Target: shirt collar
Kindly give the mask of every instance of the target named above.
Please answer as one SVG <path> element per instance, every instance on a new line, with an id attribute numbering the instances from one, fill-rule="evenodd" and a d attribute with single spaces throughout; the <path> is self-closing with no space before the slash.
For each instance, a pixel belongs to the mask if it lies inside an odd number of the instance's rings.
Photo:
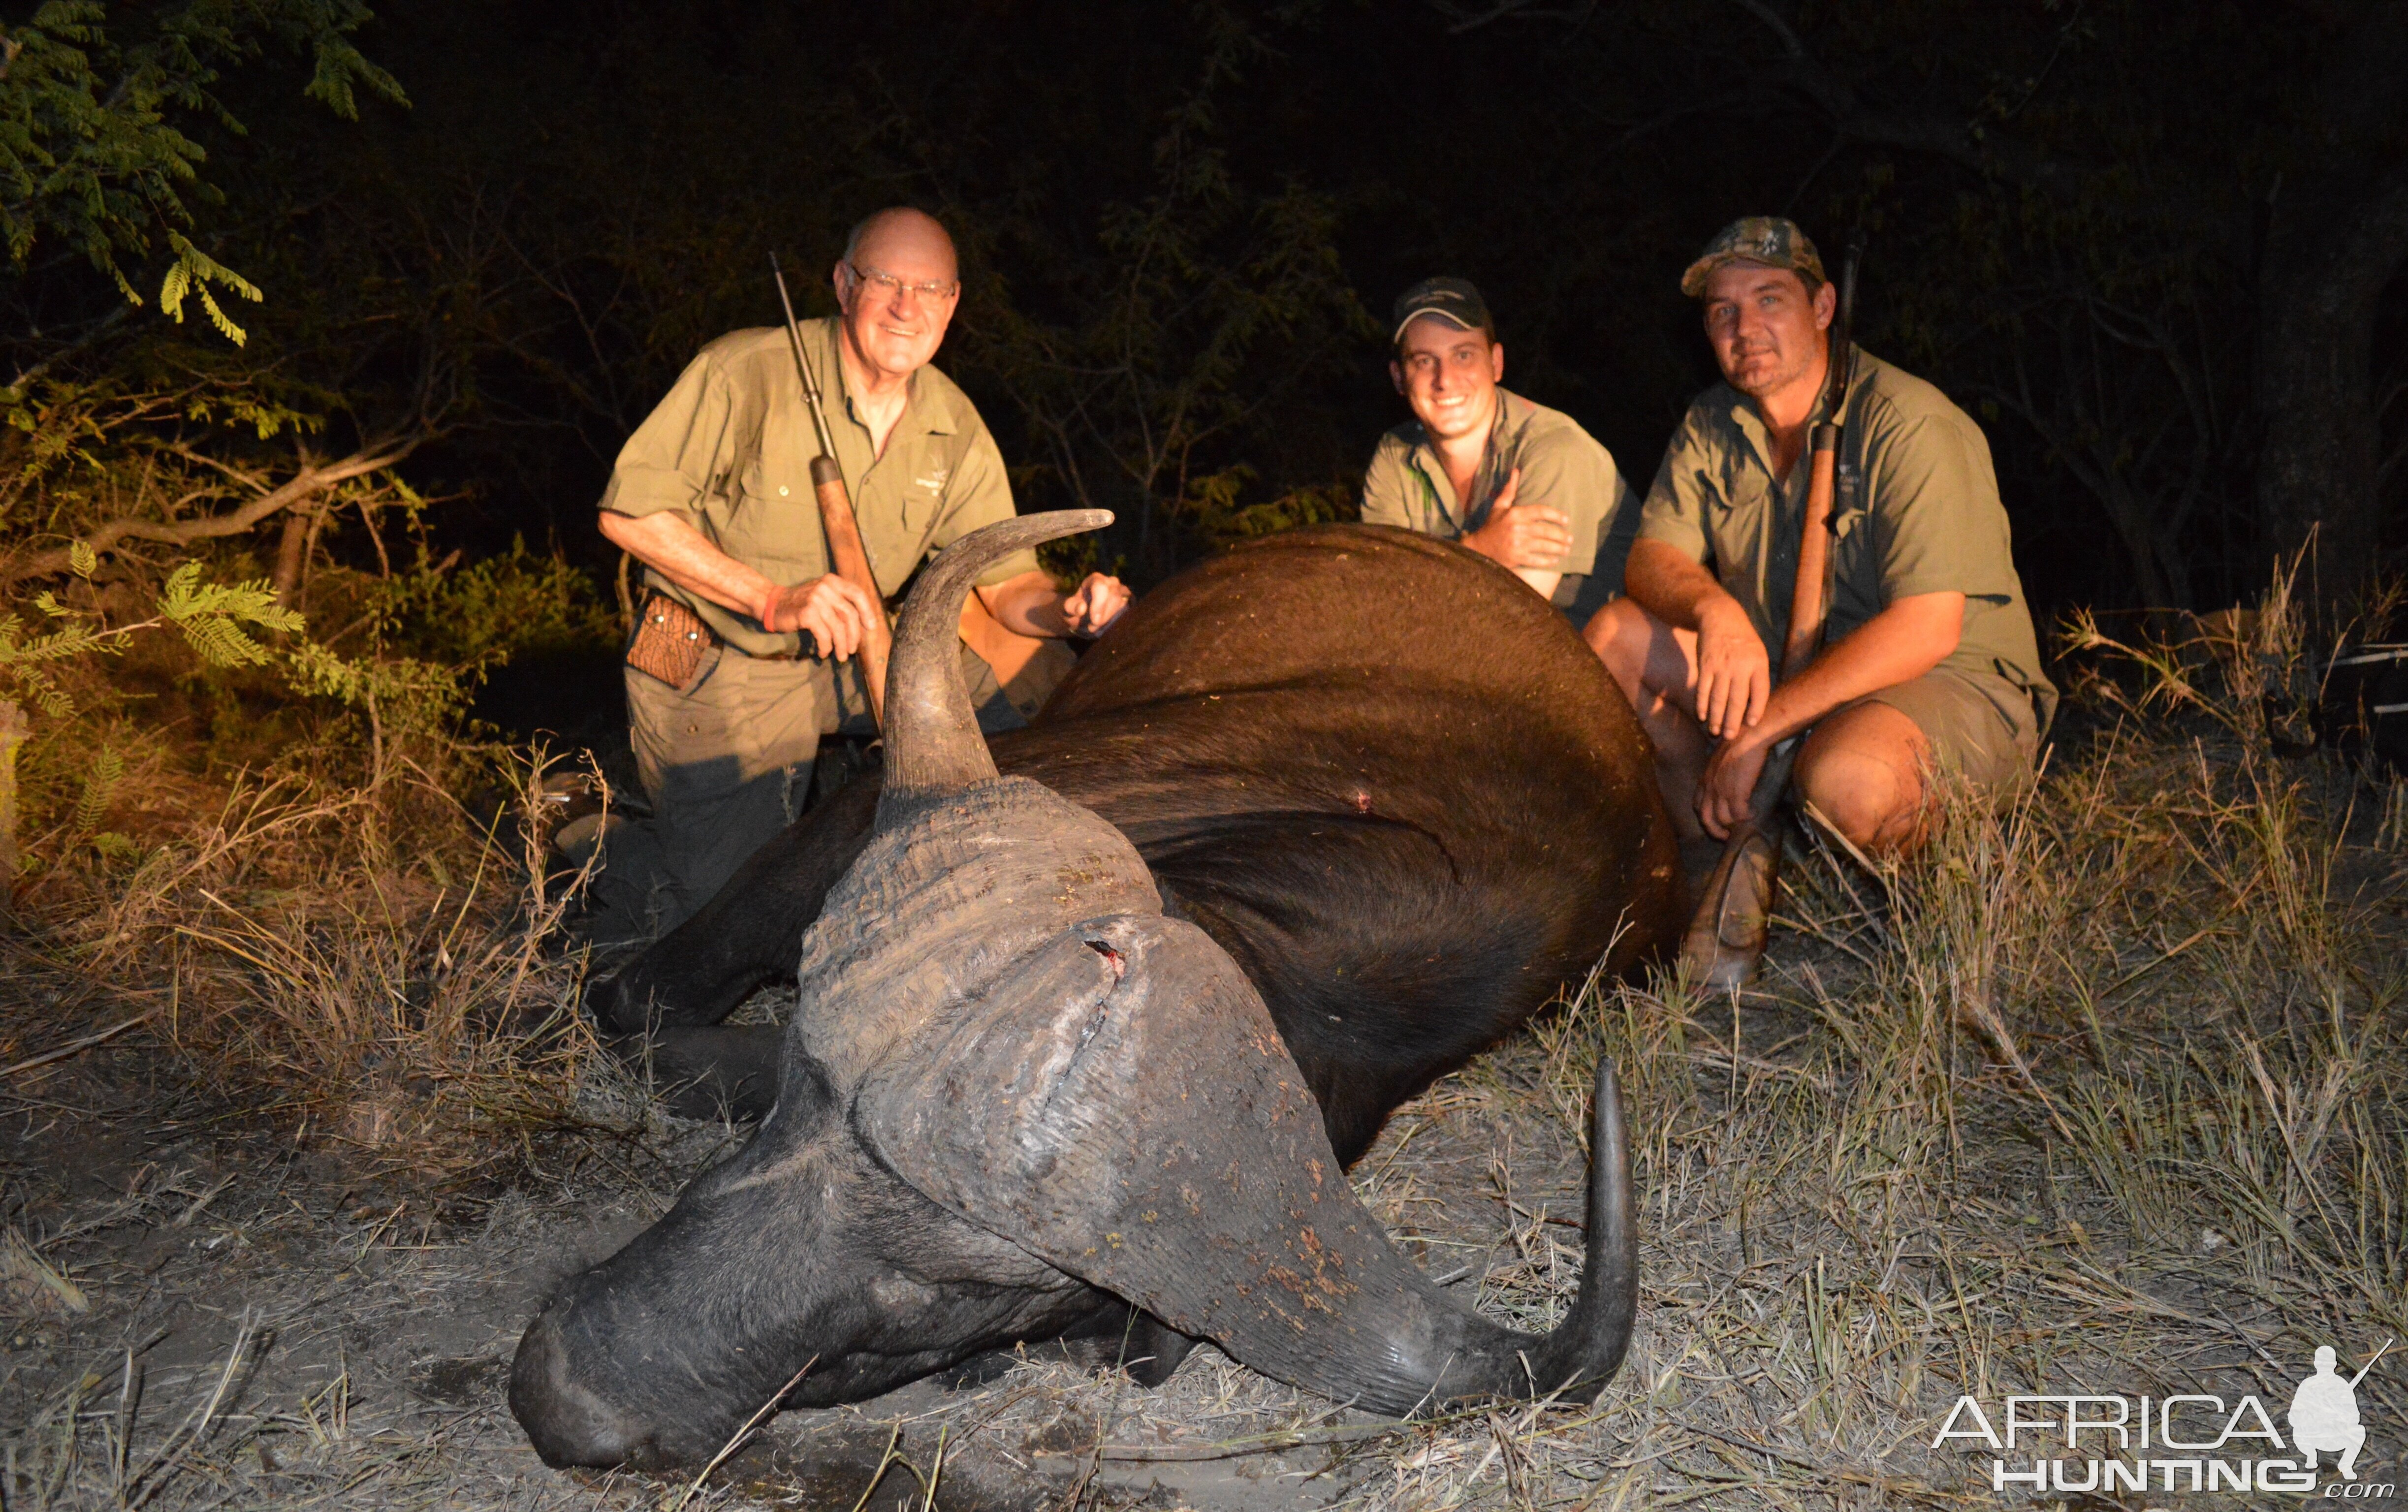
<path id="1" fill-rule="evenodd" d="M 1768 478 L 1773 476 L 1773 449 L 1769 430 L 1752 398 L 1724 383 L 1730 395 L 1733 424 L 1754 450 Z M 1879 360 L 1858 349 L 1856 369 L 1842 402 L 1852 423 L 1859 418 L 1856 401 L 1870 383 Z M 1809 432 L 1827 418 L 1832 405 L 1828 383 L 1807 422 Z M 1802 474 L 1805 457 L 1801 454 L 1800 465 L 1793 469 L 1792 483 Z"/>
<path id="2" fill-rule="evenodd" d="M 957 434 L 960 424 L 950 405 L 936 403 L 931 385 L 924 382 L 924 370 L 916 370 L 907 378 L 905 409 L 896 421 L 895 434 L 951 435 Z M 826 369 L 834 372 L 847 419 L 867 432 L 867 427 L 858 412 L 848 372 L 841 362 L 838 349 L 842 338 L 839 317 L 825 317 L 822 322 L 824 339 L 824 360 Z"/>
<path id="3" fill-rule="evenodd" d="M 1473 501 L 1494 493 L 1501 458 L 1511 448 L 1529 416 L 1515 409 L 1527 410 L 1529 405 L 1499 384 L 1497 388 L 1498 406 L 1484 449 L 1483 460 L 1472 478 L 1472 499 L 1455 498 L 1448 517 L 1458 526 L 1468 526 L 1475 506 Z M 1438 492 L 1442 509 L 1452 493 L 1452 484 L 1425 428 L 1417 419 L 1412 421 L 1412 460 Z"/>

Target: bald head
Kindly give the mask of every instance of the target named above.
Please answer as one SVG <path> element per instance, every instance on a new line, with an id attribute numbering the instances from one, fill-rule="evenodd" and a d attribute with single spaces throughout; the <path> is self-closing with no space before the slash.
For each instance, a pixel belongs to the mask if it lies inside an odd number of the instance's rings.
<path id="1" fill-rule="evenodd" d="M 858 267 L 887 269 L 890 262 L 942 267 L 940 278 L 948 282 L 957 278 L 957 260 L 953 241 L 941 223 L 923 211 L 908 207 L 893 207 L 875 212 L 853 226 L 845 244 L 844 260 Z"/>
<path id="2" fill-rule="evenodd" d="M 831 273 L 838 301 L 846 350 L 874 392 L 900 383 L 935 357 L 959 297 L 957 259 L 952 240 L 937 220 L 919 210 L 899 207 L 878 211 L 856 225 L 848 238 L 844 258 Z"/>

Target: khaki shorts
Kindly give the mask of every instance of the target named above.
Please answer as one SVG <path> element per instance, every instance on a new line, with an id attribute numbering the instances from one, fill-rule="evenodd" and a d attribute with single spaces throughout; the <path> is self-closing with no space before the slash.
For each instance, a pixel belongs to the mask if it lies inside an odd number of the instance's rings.
<path id="1" fill-rule="evenodd" d="M 2037 759 L 2039 733 L 2029 694 L 2003 678 L 1943 666 L 1914 679 L 1878 691 L 1851 704 L 1878 703 L 1895 708 L 1912 720 L 1928 742 L 1940 772 L 1958 774 L 1983 792 L 2008 794 L 2030 778 Z"/>

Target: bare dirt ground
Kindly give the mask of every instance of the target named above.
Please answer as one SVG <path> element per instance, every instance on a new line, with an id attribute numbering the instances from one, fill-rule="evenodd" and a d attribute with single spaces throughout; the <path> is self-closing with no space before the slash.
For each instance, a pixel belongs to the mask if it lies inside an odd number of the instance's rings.
<path id="1" fill-rule="evenodd" d="M 414 1120 L 446 1109 L 444 1075 L 361 1059 L 356 1097 L 321 1085 L 284 1100 L 196 1069 L 158 1020 L 0 1079 L 0 1488 L 7 1509 L 253 1506 L 572 1508 L 1998 1506 L 2029 1499 L 1992 1491 L 1988 1453 L 1930 1444 L 1956 1399 L 2036 1392 L 2257 1394 L 2276 1423 L 2320 1343 L 2354 1371 L 2408 1322 L 2408 784 L 2371 782 L 2331 760 L 2283 764 L 2233 745 L 2116 737 L 2060 761 L 2041 798 L 2003 821 L 1960 812 L 1928 862 L 1879 886 L 1807 856 L 1763 982 L 1739 998 L 1706 999 L 1665 980 L 1588 990 L 1404 1109 L 1354 1175 L 1359 1191 L 1434 1277 L 1521 1327 L 1548 1326 L 1577 1285 L 1584 1100 L 1598 1053 L 1623 1068 L 1645 1210 L 1641 1320 L 1629 1364 L 1594 1405 L 1525 1405 L 1398 1425 L 1271 1383 L 1204 1348 L 1160 1391 L 1039 1360 L 980 1382 L 927 1382 L 854 1408 L 781 1415 L 700 1481 L 551 1472 L 527 1448 L 503 1401 L 517 1334 L 552 1284 L 630 1237 L 743 1131 L 664 1119 L 603 1060 L 554 1054 L 540 1068 L 556 1103 L 445 1140 Z M 16 1068 L 236 969 L 202 949 L 190 974 L 107 967 L 40 934 L 13 935 L 0 963 L 0 1068 Z M 2366 1491 L 2408 1479 L 2408 1363 L 2397 1347 L 2360 1384 Z M 567 967 L 509 975 L 493 955 L 457 991 L 566 1000 Z M 2098 1507 L 2265 1505 L 2291 1498 L 2186 1491 L 2046 1497 Z M 249 978 L 290 994 L 318 978 L 253 941 Z M 407 957 L 469 962 L 455 932 Z"/>

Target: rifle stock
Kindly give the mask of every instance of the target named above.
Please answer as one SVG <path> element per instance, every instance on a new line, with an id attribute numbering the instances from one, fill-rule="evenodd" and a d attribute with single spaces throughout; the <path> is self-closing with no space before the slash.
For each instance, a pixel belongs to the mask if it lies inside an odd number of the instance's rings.
<path id="1" fill-rule="evenodd" d="M 812 461 L 811 469 L 815 495 L 835 571 L 867 593 L 876 610 L 866 629 L 857 655 L 873 721 L 882 730 L 887 667 L 892 649 L 892 635 L 883 609 L 883 600 L 872 572 L 849 495 L 835 459 L 824 453 Z"/>
<path id="2" fill-rule="evenodd" d="M 1829 568 L 1830 520 L 1835 500 L 1839 426 L 1828 421 L 1815 425 L 1812 440 L 1810 484 L 1803 518 L 1787 635 L 1778 674 L 1784 683 L 1796 677 L 1818 650 L 1828 619 L 1828 579 Z"/>

